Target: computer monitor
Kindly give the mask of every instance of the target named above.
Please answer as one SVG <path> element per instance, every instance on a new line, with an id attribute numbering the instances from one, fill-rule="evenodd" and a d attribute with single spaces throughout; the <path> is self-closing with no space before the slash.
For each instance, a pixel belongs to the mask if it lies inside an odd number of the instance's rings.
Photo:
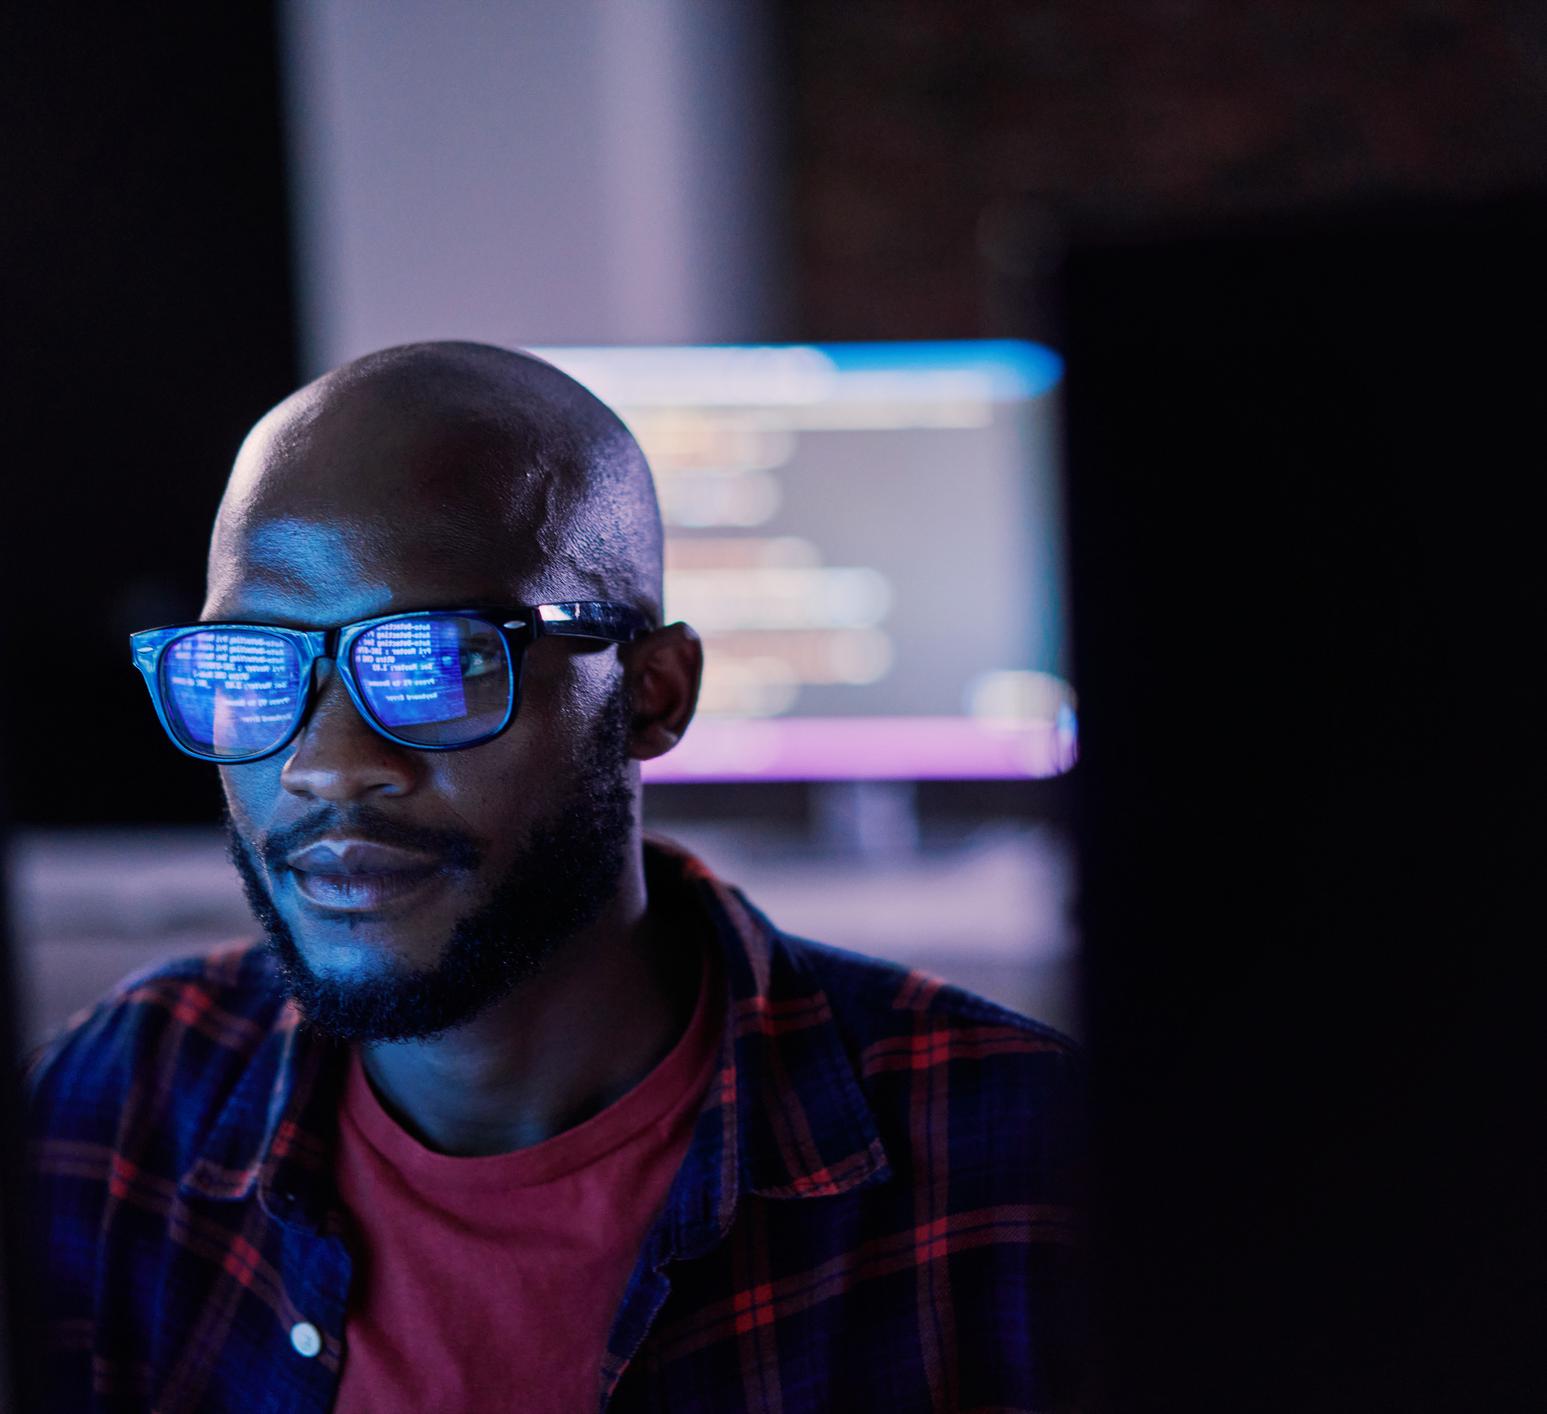
<path id="1" fill-rule="evenodd" d="M 1075 702 L 1068 675 L 1057 411 L 1061 361 L 1050 349 L 1017 340 L 924 343 L 538 349 L 619 411 L 642 444 L 657 480 L 666 534 L 665 611 L 693 625 L 705 639 L 706 667 L 698 714 L 682 745 L 646 766 L 647 781 L 1016 779 L 1049 777 L 1067 770 L 1075 758 Z"/>
<path id="2" fill-rule="evenodd" d="M 1406 207 L 1072 240 L 1064 287 L 1074 639 L 1083 707 L 1078 792 L 1082 959 L 1092 1083 L 1092 1242 L 1101 1411 L 1409 1411 L 1543 1408 L 1547 1171 L 1537 1118 L 1546 1063 L 1540 982 L 1543 720 L 1541 518 L 1529 510 L 1538 477 L 1545 201 L 1521 199 L 1473 206 Z"/>

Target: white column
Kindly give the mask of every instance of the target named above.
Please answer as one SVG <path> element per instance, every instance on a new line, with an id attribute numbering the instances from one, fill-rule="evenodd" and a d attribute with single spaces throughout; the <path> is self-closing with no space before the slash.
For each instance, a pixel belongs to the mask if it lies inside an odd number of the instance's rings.
<path id="1" fill-rule="evenodd" d="M 303 357 L 309 375 L 377 347 L 420 338 L 461 337 L 506 344 L 743 341 L 767 338 L 784 280 L 773 161 L 773 92 L 761 4 L 739 0 L 287 0 L 282 11 Z"/>

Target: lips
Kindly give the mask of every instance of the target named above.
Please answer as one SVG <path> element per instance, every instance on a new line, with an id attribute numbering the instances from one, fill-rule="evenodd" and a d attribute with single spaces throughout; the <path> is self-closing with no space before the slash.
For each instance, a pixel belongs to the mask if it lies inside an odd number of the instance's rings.
<path id="1" fill-rule="evenodd" d="M 285 862 L 293 874 L 298 894 L 316 907 L 334 912 L 365 913 L 414 904 L 446 878 L 448 871 L 443 858 L 350 836 L 319 840 L 287 856 Z"/>

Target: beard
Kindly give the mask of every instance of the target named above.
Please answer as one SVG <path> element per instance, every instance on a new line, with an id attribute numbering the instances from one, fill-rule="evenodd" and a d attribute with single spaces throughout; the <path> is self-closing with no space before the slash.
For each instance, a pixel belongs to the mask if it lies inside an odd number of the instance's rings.
<path id="1" fill-rule="evenodd" d="M 616 683 L 586 744 L 575 756 L 576 783 L 550 815 L 532 827 L 487 902 L 455 923 L 436 963 L 426 968 L 409 968 L 388 957 L 373 976 L 331 977 L 311 968 L 277 907 L 255 855 L 275 863 L 291 850 L 341 824 L 384 843 L 432 849 L 464 868 L 475 867 L 483 852 L 468 837 L 407 826 L 370 807 L 318 812 L 255 850 L 226 814 L 228 853 L 288 994 L 297 1002 L 305 1022 L 319 1032 L 347 1042 L 389 1042 L 431 1038 L 467 1022 L 536 974 L 561 945 L 598 917 L 615 892 L 633 832 L 635 799 L 627 751 L 629 700 L 621 678 Z"/>

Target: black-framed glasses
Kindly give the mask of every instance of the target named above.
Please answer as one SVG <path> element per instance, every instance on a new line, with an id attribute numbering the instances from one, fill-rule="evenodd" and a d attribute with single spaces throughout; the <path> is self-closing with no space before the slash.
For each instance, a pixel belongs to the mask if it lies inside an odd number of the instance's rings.
<path id="1" fill-rule="evenodd" d="M 646 616 L 629 606 L 602 602 L 566 602 L 532 606 L 397 613 L 316 631 L 243 623 L 195 623 L 142 630 L 130 636 L 133 663 L 145 678 L 158 718 L 175 746 L 192 757 L 229 764 L 261 760 L 283 749 L 302 727 L 315 694 L 315 664 L 322 658 L 333 659 L 353 702 L 368 725 L 392 742 L 422 750 L 452 750 L 475 746 L 503 733 L 517 713 L 525 649 L 543 635 L 625 644 L 650 629 Z"/>

